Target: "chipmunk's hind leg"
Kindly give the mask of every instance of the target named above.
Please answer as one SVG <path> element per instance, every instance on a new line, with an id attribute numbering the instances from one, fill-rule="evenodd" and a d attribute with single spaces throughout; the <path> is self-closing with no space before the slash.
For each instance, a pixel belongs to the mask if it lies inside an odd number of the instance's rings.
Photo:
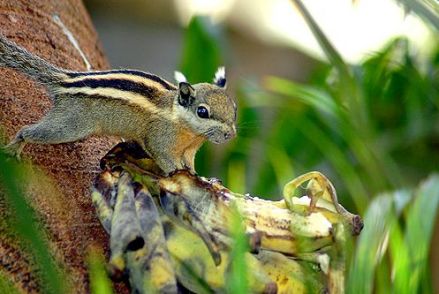
<path id="1" fill-rule="evenodd" d="M 26 143 L 51 144 L 56 144 L 76 141 L 84 138 L 93 133 L 94 130 L 87 125 L 84 121 L 73 115 L 51 111 L 41 121 L 35 124 L 23 127 L 17 134 L 13 140 L 5 147 L 6 152 L 20 159 L 20 154 Z"/>

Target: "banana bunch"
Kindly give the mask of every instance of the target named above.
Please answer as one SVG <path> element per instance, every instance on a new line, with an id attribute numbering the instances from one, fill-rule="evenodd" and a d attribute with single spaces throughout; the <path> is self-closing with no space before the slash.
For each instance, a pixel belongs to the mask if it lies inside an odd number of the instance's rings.
<path id="1" fill-rule="evenodd" d="M 233 250 L 236 241 L 230 221 L 238 214 L 241 221 L 240 225 L 248 243 L 248 249 L 243 258 L 247 268 L 246 283 L 250 293 L 320 293 L 328 290 L 332 293 L 343 293 L 344 258 L 343 254 L 346 230 L 355 235 L 361 231 L 362 223 L 360 218 L 347 212 L 337 201 L 335 191 L 329 181 L 322 174 L 314 173 L 286 185 L 283 201 L 269 201 L 232 192 L 218 182 L 193 175 L 184 170 L 167 177 L 162 176 L 152 161 L 143 157 L 138 148 L 130 143 L 122 143 L 115 147 L 101 162 L 103 172 L 97 177 L 93 186 L 92 199 L 101 223 L 110 235 L 111 256 L 109 263 L 109 272 L 113 278 L 128 278 L 134 293 L 176 293 L 182 288 L 197 293 L 220 293 L 231 292 L 228 284 L 233 261 Z M 294 190 L 305 181 L 309 181 L 307 198 L 293 198 Z"/>

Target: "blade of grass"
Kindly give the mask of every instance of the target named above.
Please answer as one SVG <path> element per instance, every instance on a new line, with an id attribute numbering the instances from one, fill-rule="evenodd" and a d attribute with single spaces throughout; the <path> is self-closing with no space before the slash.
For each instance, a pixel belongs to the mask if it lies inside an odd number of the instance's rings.
<path id="1" fill-rule="evenodd" d="M 25 250 L 29 251 L 35 259 L 35 263 L 39 270 L 35 272 L 39 275 L 41 280 L 42 292 L 47 293 L 63 293 L 65 288 L 63 275 L 53 259 L 49 252 L 49 247 L 44 237 L 44 233 L 38 228 L 39 226 L 36 222 L 37 217 L 35 212 L 27 202 L 23 194 L 22 187 L 25 187 L 27 182 L 26 178 L 23 178 L 23 167 L 14 160 L 8 157 L 0 150 L 0 183 L 5 192 L 6 202 L 10 206 L 12 217 L 10 221 L 10 227 L 16 231 L 19 238 L 25 246 Z"/>
<path id="2" fill-rule="evenodd" d="M 408 213 L 406 220 L 407 226 L 405 240 L 410 251 L 411 261 L 409 287 L 409 293 L 419 293 L 421 284 L 425 283 L 426 276 L 429 263 L 429 254 L 432 235 L 439 203 L 439 174 L 432 174 L 426 181 L 422 183 L 417 191 L 415 200 Z M 427 283 L 432 283 L 429 278 Z"/>
<path id="3" fill-rule="evenodd" d="M 392 292 L 393 289 L 392 284 L 391 273 L 391 269 L 388 261 L 387 258 L 383 258 L 379 264 L 378 264 L 376 269 L 375 272 L 375 280 L 373 293 L 379 294 L 398 293 L 396 292 Z"/>
<path id="4" fill-rule="evenodd" d="M 229 189 L 236 192 L 241 193 L 245 193 L 246 188 L 245 179 L 245 166 L 244 162 L 236 160 L 234 160 L 229 162 L 228 167 L 228 174 L 227 181 Z"/>
<path id="5" fill-rule="evenodd" d="M 104 265 L 105 261 L 103 255 L 99 251 L 99 250 L 94 248 L 90 248 L 88 252 L 87 261 L 89 273 L 90 287 L 91 293 L 96 294 L 109 294 L 113 293 L 111 283 L 108 277 L 107 272 Z"/>
<path id="6" fill-rule="evenodd" d="M 339 73 L 342 78 L 347 80 L 351 80 L 352 78 L 350 71 L 348 67 L 344 61 L 341 56 L 334 47 L 318 25 L 301 0 L 292 0 L 308 25 L 315 37 L 317 41 L 327 57 L 331 64 L 335 66 Z"/>
<path id="7" fill-rule="evenodd" d="M 359 238 L 352 266 L 351 266 L 348 280 L 346 293 L 373 293 L 374 285 L 374 277 L 377 266 L 381 260 L 386 250 L 390 225 L 395 219 L 392 206 L 392 195 L 385 194 L 375 198 L 368 208 L 364 220 L 364 228 Z"/>
<path id="8" fill-rule="evenodd" d="M 236 207 L 233 207 L 229 224 L 230 231 L 231 236 L 234 241 L 230 253 L 230 261 L 231 259 L 230 269 L 227 275 L 227 293 L 240 294 L 244 294 L 249 293 L 248 268 L 246 260 L 246 253 L 249 252 L 248 241 L 243 225 L 244 222 Z"/>
<path id="9" fill-rule="evenodd" d="M 411 197 L 411 191 L 407 190 L 399 190 L 391 193 L 393 209 L 391 210 L 392 216 L 388 218 L 390 222 L 389 229 L 389 252 L 392 259 L 391 260 L 384 258 L 378 266 L 375 275 L 376 280 L 375 285 L 376 293 L 391 293 L 392 291 L 395 293 L 408 294 L 408 283 L 410 275 L 410 259 L 408 247 L 404 239 L 404 233 L 398 221 L 398 219 L 402 213 L 403 210 L 409 205 Z"/>
<path id="10" fill-rule="evenodd" d="M 424 19 L 429 23 L 437 30 L 439 30 L 439 18 L 437 14 L 439 9 L 437 2 L 430 1 L 408 0 L 397 0 L 395 1 L 401 4 L 409 11 L 413 11 L 417 15 L 423 19 Z"/>
<path id="11" fill-rule="evenodd" d="M 398 222 L 394 221 L 391 225 L 390 234 L 389 250 L 391 255 L 392 269 L 392 273 L 394 276 L 394 281 L 393 285 L 395 293 L 407 294 L 411 293 L 409 290 L 409 284 L 411 272 L 410 267 L 410 258 L 409 249 L 404 239 L 404 235 L 402 230 Z"/>
<path id="12" fill-rule="evenodd" d="M 279 190 L 282 191 L 284 185 L 292 179 L 295 178 L 294 168 L 290 162 L 290 159 L 287 153 L 279 147 L 277 148 L 273 146 L 268 146 L 268 158 L 272 166 L 277 179 Z"/>
<path id="13" fill-rule="evenodd" d="M 317 88 L 311 86 L 301 85 L 294 82 L 285 79 L 274 77 L 267 77 L 264 81 L 265 88 L 273 92 L 289 97 L 293 97 L 297 99 L 301 102 L 308 105 L 317 110 L 328 115 L 333 118 L 337 116 L 337 106 L 327 92 L 318 90 Z"/>
<path id="14" fill-rule="evenodd" d="M 429 8 L 433 10 L 434 13 L 438 14 L 439 12 L 439 3 L 435 0 L 420 0 L 421 2 L 422 3 Z"/>
<path id="15" fill-rule="evenodd" d="M 337 70 L 340 81 L 339 91 L 341 91 L 340 95 L 335 95 L 336 102 L 340 105 L 347 103 L 350 111 L 355 118 L 354 123 L 358 122 L 357 125 L 362 127 L 364 133 L 370 133 L 370 125 L 367 113 L 364 110 L 366 109 L 363 104 L 364 103 L 360 87 L 349 67 L 344 61 L 342 57 L 331 43 L 305 6 L 301 0 L 292 0 L 303 17 L 329 61 L 335 68 Z"/>

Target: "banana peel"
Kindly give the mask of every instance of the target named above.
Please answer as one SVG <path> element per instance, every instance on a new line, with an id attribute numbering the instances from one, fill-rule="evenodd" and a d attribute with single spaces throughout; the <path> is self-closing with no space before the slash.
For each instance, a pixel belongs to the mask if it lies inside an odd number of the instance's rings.
<path id="1" fill-rule="evenodd" d="M 327 179 L 315 173 L 304 175 L 303 180 L 309 180 L 310 194 L 304 198 L 291 197 L 292 192 L 302 182 L 294 181 L 286 186 L 287 195 L 280 201 L 270 201 L 235 193 L 224 187 L 220 182 L 200 177 L 185 171 L 178 171 L 169 176 L 163 176 L 152 160 L 147 158 L 131 143 L 120 143 L 100 163 L 104 171 L 98 176 L 93 186 L 92 197 L 99 219 L 110 236 L 111 257 L 110 262 L 110 275 L 128 278 L 132 288 L 139 293 L 177 293 L 177 285 L 196 293 L 227 293 L 227 277 L 231 261 L 230 250 L 234 243 L 229 231 L 229 222 L 236 207 L 242 218 L 244 230 L 249 239 L 250 251 L 244 255 L 248 270 L 248 285 L 250 293 L 342 293 L 344 272 L 342 246 L 347 234 L 341 233 L 346 231 L 353 235 L 358 235 L 362 227 L 361 218 L 349 213 L 338 203 L 332 184 L 327 184 Z"/>

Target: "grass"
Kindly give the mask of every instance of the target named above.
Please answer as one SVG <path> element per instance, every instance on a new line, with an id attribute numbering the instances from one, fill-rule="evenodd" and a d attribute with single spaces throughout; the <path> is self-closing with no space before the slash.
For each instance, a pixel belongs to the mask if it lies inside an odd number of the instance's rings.
<path id="1" fill-rule="evenodd" d="M 429 268 L 429 254 L 434 222 L 437 215 L 439 200 L 439 174 L 430 177 L 414 190 L 402 190 L 380 195 L 373 200 L 365 215 L 365 226 L 364 230 L 359 238 L 352 266 L 351 265 L 347 289 L 347 293 L 372 293 L 375 289 L 375 293 L 389 293 L 391 289 L 396 293 L 433 293 Z"/>
<path id="2" fill-rule="evenodd" d="M 6 229 L 16 234 L 23 251 L 29 254 L 33 257 L 34 261 L 32 264 L 37 268 L 35 272 L 39 280 L 40 286 L 43 293 L 62 293 L 66 286 L 64 282 L 63 274 L 48 250 L 48 245 L 45 233 L 41 229 L 37 220 L 37 214 L 29 204 L 23 193 L 29 179 L 23 177 L 25 167 L 5 155 L 0 148 L 0 184 L 5 198 L 3 200 L 7 207 L 10 214 L 6 222 Z M 2 282 L 8 278 L 4 277 Z"/>
<path id="3" fill-rule="evenodd" d="M 96 248 L 90 248 L 88 251 L 87 262 L 89 275 L 90 285 L 90 292 L 93 294 L 109 294 L 113 293 L 112 286 L 111 282 L 107 274 L 105 266 L 104 267 L 105 262 L 105 258 L 103 254 Z"/>
<path id="4" fill-rule="evenodd" d="M 230 220 L 229 228 L 231 236 L 234 241 L 234 243 L 231 249 L 230 258 L 231 262 L 226 284 L 228 293 L 249 293 L 249 289 L 248 272 L 250 270 L 247 265 L 245 255 L 249 250 L 248 239 L 245 233 L 243 225 L 243 221 L 236 207 L 235 207 Z"/>

